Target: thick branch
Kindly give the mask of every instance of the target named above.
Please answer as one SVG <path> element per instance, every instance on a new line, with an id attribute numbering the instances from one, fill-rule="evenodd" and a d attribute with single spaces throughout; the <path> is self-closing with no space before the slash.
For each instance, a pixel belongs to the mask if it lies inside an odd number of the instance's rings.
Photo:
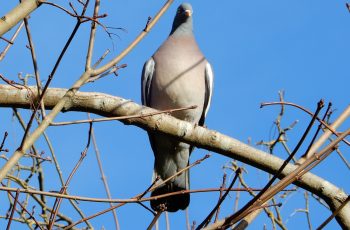
<path id="1" fill-rule="evenodd" d="M 226 156 L 246 163 L 272 174 L 276 173 L 284 161 L 279 158 L 247 145 L 235 139 L 215 131 L 198 126 L 194 126 L 189 123 L 179 120 L 171 116 L 164 114 L 159 114 L 153 116 L 128 119 L 121 121 L 125 124 L 131 124 L 152 132 L 160 132 L 196 146 L 202 148 L 216 152 Z M 80 111 L 89 112 L 108 117 L 115 116 L 123 116 L 156 112 L 153 109 L 141 106 L 129 100 L 101 93 L 87 92 L 77 92 L 73 99 L 64 105 L 64 111 Z M 295 184 L 311 192 L 325 200 L 330 207 L 332 211 L 337 209 L 347 198 L 347 194 L 339 188 L 327 181 L 311 173 L 306 173 L 302 178 L 295 182 Z M 27 89 L 18 89 L 14 87 L 6 85 L 0 85 L 0 107 L 6 107 L 29 108 L 37 97 L 37 92 L 36 87 L 30 87 Z M 47 109 L 53 108 L 58 101 L 65 95 L 67 89 L 61 89 L 49 88 L 44 98 L 45 105 Z M 340 212 L 337 217 L 338 223 L 344 228 L 350 229 L 350 206 L 348 203 Z M 282 173 L 282 177 L 292 172 L 296 167 L 290 163 Z"/>
<path id="2" fill-rule="evenodd" d="M 27 16 L 33 11 L 40 6 L 41 2 L 46 1 L 44 0 L 39 1 L 37 0 L 25 0 L 27 1 L 23 1 L 13 9 L 5 15 L 1 16 L 0 23 L 0 36 L 2 36 L 18 23 L 18 22 L 22 20 Z"/>

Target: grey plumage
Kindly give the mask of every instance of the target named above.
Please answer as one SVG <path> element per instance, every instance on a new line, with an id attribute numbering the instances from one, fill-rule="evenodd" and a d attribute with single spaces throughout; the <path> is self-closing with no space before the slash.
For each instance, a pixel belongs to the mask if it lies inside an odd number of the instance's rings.
<path id="1" fill-rule="evenodd" d="M 213 74 L 211 66 L 207 61 L 200 50 L 194 38 L 192 26 L 192 9 L 191 5 L 187 3 L 183 3 L 178 8 L 175 17 L 170 35 L 149 60 L 145 64 L 143 68 L 141 85 L 142 91 L 142 103 L 147 106 L 161 110 L 186 107 L 196 105 L 196 109 L 180 111 L 171 114 L 177 118 L 190 122 L 195 125 L 203 125 L 208 110 L 210 105 L 213 85 Z M 148 133 L 151 145 L 155 158 L 154 173 L 153 177 L 159 176 L 162 181 L 173 175 L 188 165 L 189 161 L 189 156 L 193 149 L 193 147 L 187 144 L 163 135 L 150 132 Z M 151 201 L 151 207 L 155 210 L 159 210 L 160 205 L 164 205 L 167 211 L 175 212 L 180 209 L 184 209 L 188 206 L 190 199 L 189 193 Z M 156 196 L 161 194 L 189 189 L 189 172 L 187 171 L 177 176 L 161 187 L 152 192 L 151 196 Z"/>

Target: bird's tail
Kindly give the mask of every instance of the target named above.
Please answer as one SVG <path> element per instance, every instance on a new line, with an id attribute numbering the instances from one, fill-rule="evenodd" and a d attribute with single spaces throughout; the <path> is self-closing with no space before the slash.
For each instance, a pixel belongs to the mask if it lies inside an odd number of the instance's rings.
<path id="1" fill-rule="evenodd" d="M 189 192 L 184 194 L 181 194 L 169 196 L 153 200 L 150 202 L 152 209 L 156 211 L 163 210 L 170 212 L 175 212 L 179 210 L 179 209 L 183 210 L 187 208 L 190 202 L 190 196 Z M 189 170 L 188 170 L 179 175 L 174 178 L 163 185 L 162 185 L 156 189 L 151 193 L 151 197 L 152 197 L 169 193 L 182 191 L 189 189 Z M 153 182 L 158 174 L 154 171 L 153 176 Z M 156 184 L 159 184 L 163 182 L 163 180 L 159 179 Z"/>

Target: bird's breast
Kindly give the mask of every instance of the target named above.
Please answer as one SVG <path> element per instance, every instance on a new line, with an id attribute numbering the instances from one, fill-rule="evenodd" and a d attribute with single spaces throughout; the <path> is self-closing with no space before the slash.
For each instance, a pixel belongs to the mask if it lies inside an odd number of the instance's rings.
<path id="1" fill-rule="evenodd" d="M 188 110 L 174 114 L 178 118 L 190 121 L 198 122 L 200 118 L 203 108 L 205 93 L 205 67 L 206 61 L 196 44 L 196 43 L 190 40 L 174 40 L 168 39 L 168 41 L 162 45 L 154 55 L 155 67 L 152 83 L 151 106 L 158 109 L 167 109 L 178 108 L 196 105 L 198 109 Z"/>

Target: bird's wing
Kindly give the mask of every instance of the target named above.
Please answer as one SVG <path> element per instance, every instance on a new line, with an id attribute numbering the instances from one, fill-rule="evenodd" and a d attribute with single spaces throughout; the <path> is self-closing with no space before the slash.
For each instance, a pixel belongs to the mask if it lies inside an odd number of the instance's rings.
<path id="1" fill-rule="evenodd" d="M 210 106 L 213 88 L 213 86 L 214 74 L 211 66 L 209 62 L 207 62 L 205 68 L 205 98 L 204 102 L 203 111 L 201 118 L 199 122 L 199 125 L 204 125 L 205 118 Z"/>
<path id="2" fill-rule="evenodd" d="M 148 106 L 150 106 L 150 98 L 151 84 L 155 66 L 155 63 L 152 57 L 144 64 L 142 72 L 141 89 L 142 94 L 141 96 L 142 104 Z"/>
<path id="3" fill-rule="evenodd" d="M 151 84 L 154 72 L 155 64 L 153 57 L 150 58 L 150 59 L 146 61 L 143 67 L 141 81 L 141 100 L 143 105 L 150 107 L 151 96 Z M 156 150 L 154 144 L 154 135 L 153 135 L 149 132 L 148 131 L 149 139 L 150 143 L 153 151 L 155 152 Z M 152 179 L 155 179 L 157 175 L 155 171 L 154 172 L 153 176 L 154 178 Z"/>

